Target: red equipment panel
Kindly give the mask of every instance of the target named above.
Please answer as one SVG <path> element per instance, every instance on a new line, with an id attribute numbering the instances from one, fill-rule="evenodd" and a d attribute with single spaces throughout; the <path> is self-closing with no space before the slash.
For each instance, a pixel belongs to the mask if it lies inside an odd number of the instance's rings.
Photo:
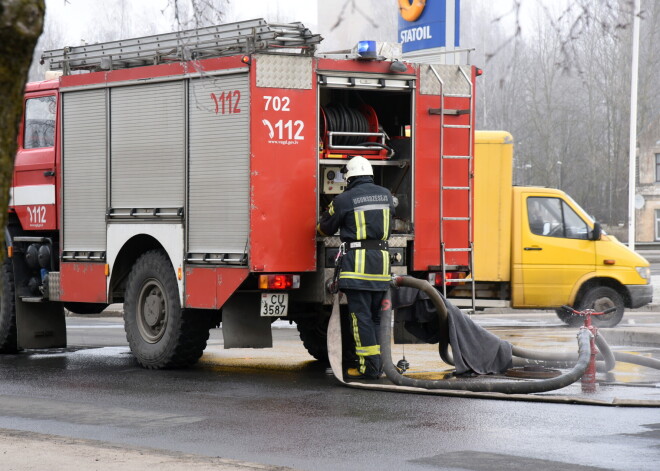
<path id="1" fill-rule="evenodd" d="M 254 57 L 251 76 L 251 180 L 250 184 L 251 214 L 250 267 L 252 271 L 279 272 L 313 271 L 316 267 L 316 241 L 315 237 L 317 189 L 317 100 L 316 81 L 310 77 L 312 89 L 297 89 L 257 87 L 255 68 L 258 57 Z"/>
<path id="2" fill-rule="evenodd" d="M 415 144 L 415 159 L 414 207 L 415 235 L 413 259 L 413 271 L 427 271 L 431 265 L 440 265 L 441 261 L 440 246 L 440 146 L 441 141 L 440 128 L 441 116 L 429 114 L 429 109 L 438 109 L 441 105 L 441 100 L 439 96 L 429 95 L 421 95 L 417 89 L 416 94 L 416 111 L 414 132 Z"/>
<path id="3" fill-rule="evenodd" d="M 62 262 L 60 268 L 60 277 L 61 301 L 99 303 L 107 303 L 107 295 L 105 267 L 105 263 L 92 263 Z"/>
<path id="4" fill-rule="evenodd" d="M 244 268 L 200 267 L 186 267 L 185 302 L 185 308 L 218 309 L 222 307 L 227 300 L 247 277 L 249 273 L 248 269 Z"/>
<path id="5" fill-rule="evenodd" d="M 470 99 L 466 97 L 445 97 L 444 102 L 439 95 L 423 95 L 418 91 L 416 95 L 417 99 L 415 136 L 416 158 L 415 181 L 415 221 L 414 270 L 425 271 L 431 266 L 438 266 L 442 265 L 441 242 L 446 248 L 466 249 L 470 247 L 470 227 L 472 223 L 470 192 L 465 189 L 471 185 L 472 159 L 467 158 L 472 150 L 470 144 L 473 137 L 473 130 L 470 126 L 471 118 Z M 467 266 L 469 262 L 468 251 L 455 252 L 449 251 L 445 255 L 445 264 Z M 429 109 L 441 109 L 443 104 L 445 110 L 470 110 L 470 112 L 456 115 L 429 115 Z M 441 159 L 441 144 L 443 156 L 451 158 Z M 447 220 L 441 218 L 461 218 Z"/>

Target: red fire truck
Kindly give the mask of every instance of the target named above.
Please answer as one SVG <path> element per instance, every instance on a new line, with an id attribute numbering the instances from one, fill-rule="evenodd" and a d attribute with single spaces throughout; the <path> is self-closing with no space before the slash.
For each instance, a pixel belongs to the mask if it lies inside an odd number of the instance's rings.
<path id="1" fill-rule="evenodd" d="M 393 273 L 424 277 L 440 270 L 452 283 L 457 272 L 471 272 L 474 87 L 476 70 L 474 66 L 413 64 L 380 56 L 368 47 L 354 53 L 321 55 L 315 51 L 320 39 L 301 24 L 272 24 L 256 20 L 155 36 L 47 51 L 42 59 L 64 74 L 55 79 L 27 85 L 6 230 L 7 254 L 2 270 L 0 349 L 8 353 L 23 348 L 65 347 L 64 308 L 79 314 L 98 313 L 111 303 L 123 303 L 126 337 L 139 364 L 149 368 L 182 367 L 196 362 L 204 351 L 210 328 L 222 323 L 225 348 L 272 346 L 271 323 L 278 318 L 295 321 L 305 346 L 317 359 L 326 356 L 325 333 L 332 297 L 326 288 L 332 277 L 340 239 L 316 237 L 315 227 L 319 214 L 345 186 L 340 170 L 350 157 L 361 154 L 372 162 L 377 183 L 390 189 L 398 202 L 390 247 Z"/>

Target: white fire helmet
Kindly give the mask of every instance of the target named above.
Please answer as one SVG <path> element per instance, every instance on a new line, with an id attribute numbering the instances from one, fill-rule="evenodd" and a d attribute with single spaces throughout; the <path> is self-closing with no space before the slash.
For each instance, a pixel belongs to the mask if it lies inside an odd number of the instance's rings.
<path id="1" fill-rule="evenodd" d="M 368 160 L 361 156 L 355 156 L 347 163 L 346 167 L 347 173 L 346 171 L 345 177 L 347 180 L 352 177 L 361 176 L 373 176 L 373 170 L 371 165 Z"/>

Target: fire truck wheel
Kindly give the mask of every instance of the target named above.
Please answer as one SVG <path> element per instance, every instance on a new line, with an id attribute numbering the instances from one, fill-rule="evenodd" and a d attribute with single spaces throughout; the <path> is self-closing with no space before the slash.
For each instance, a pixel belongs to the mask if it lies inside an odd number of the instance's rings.
<path id="1" fill-rule="evenodd" d="M 309 354 L 319 361 L 328 363 L 327 336 L 328 326 L 332 310 L 332 306 L 324 306 L 318 308 L 313 317 L 304 317 L 296 320 L 296 322 L 300 337 Z M 342 347 L 344 364 L 348 365 L 356 362 L 355 349 L 351 327 L 347 321 L 348 313 L 346 305 L 342 305 L 341 310 L 342 314 L 341 319 Z"/>
<path id="2" fill-rule="evenodd" d="M 14 353 L 18 350 L 17 345 L 16 316 L 14 290 L 14 281 L 12 261 L 10 257 L 6 257 L 0 269 L 0 289 L 2 290 L 0 294 L 0 353 Z"/>
<path id="3" fill-rule="evenodd" d="M 154 250 L 145 253 L 137 260 L 131 271 L 127 283 L 124 306 L 124 318 L 126 335 L 132 352 L 142 366 L 149 369 L 180 368 L 192 365 L 201 357 L 209 335 L 209 325 L 203 316 L 196 316 L 191 312 L 181 308 L 177 282 L 173 267 L 165 252 L 160 250 Z"/>
<path id="4" fill-rule="evenodd" d="M 596 286 L 588 290 L 577 304 L 577 310 L 592 309 L 596 311 L 603 311 L 612 307 L 617 307 L 616 311 L 603 315 L 591 317 L 593 324 L 597 327 L 615 327 L 621 320 L 624 314 L 624 304 L 622 296 L 615 289 L 605 286 Z"/>
<path id="5" fill-rule="evenodd" d="M 304 346 L 310 355 L 319 361 L 324 362 L 328 362 L 327 336 L 327 331 L 330 317 L 329 313 L 323 313 L 318 316 L 298 319 L 296 322 L 300 337 Z"/>

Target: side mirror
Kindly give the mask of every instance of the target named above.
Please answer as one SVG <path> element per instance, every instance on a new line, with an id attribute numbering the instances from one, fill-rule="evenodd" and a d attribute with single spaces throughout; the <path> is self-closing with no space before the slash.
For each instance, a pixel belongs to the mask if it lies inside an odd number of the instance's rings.
<path id="1" fill-rule="evenodd" d="M 600 239 L 602 232 L 601 226 L 599 222 L 595 222 L 594 225 L 591 236 L 591 240 L 596 241 Z"/>

